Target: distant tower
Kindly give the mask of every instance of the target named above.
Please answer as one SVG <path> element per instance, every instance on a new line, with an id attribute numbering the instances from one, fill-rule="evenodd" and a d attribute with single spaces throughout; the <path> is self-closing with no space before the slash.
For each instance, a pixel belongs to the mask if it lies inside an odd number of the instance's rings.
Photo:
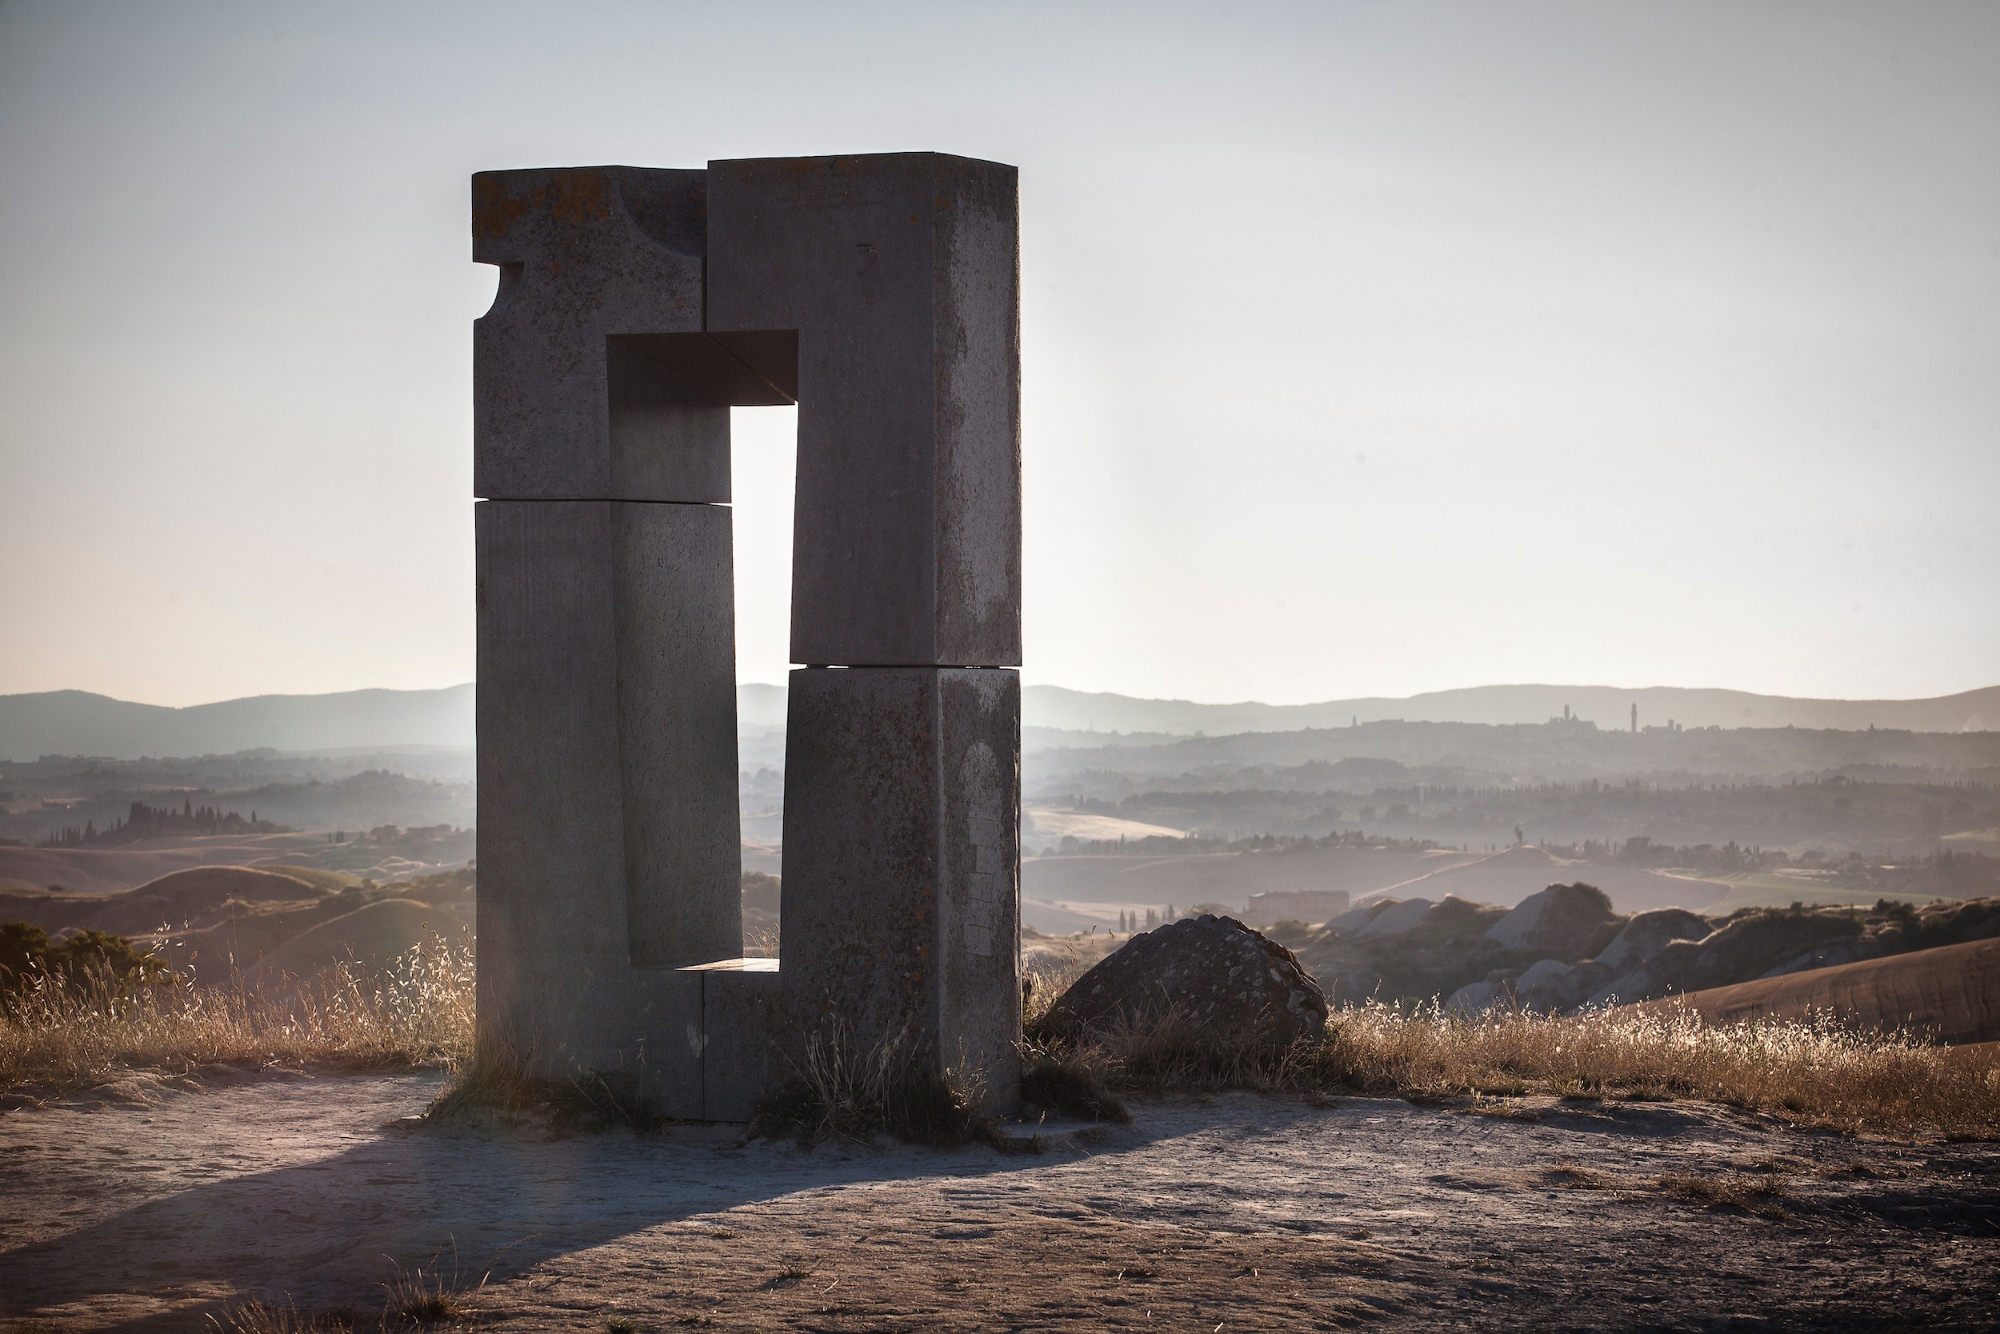
<path id="1" fill-rule="evenodd" d="M 1638 711 L 1636 701 L 1631 705 L 1631 719 L 1630 728 L 1632 733 L 1636 734 L 1638 730 Z"/>
<path id="2" fill-rule="evenodd" d="M 1571 719 L 1571 707 L 1566 703 L 1564 706 L 1563 715 L 1565 722 L 1570 721 Z"/>

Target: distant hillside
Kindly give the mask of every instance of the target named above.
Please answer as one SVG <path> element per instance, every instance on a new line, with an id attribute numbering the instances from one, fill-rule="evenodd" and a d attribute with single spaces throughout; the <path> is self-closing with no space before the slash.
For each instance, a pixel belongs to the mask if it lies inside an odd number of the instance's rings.
<path id="1" fill-rule="evenodd" d="M 1337 727 L 1382 720 L 1508 724 L 1539 723 L 1562 716 L 1565 709 L 1605 730 L 1627 730 L 1636 703 L 1640 728 L 1675 723 L 1683 727 L 1766 728 L 1791 727 L 1856 731 L 1874 727 L 1926 732 L 2000 731 L 2000 686 L 1930 700 L 1827 700 L 1761 695 L 1729 690 L 1653 687 L 1630 690 L 1604 686 L 1498 685 L 1427 693 L 1404 698 L 1370 697 L 1301 705 L 1209 704 L 1075 691 L 1050 684 L 1024 688 L 1023 724 L 1054 729 L 1209 736 Z"/>
<path id="2" fill-rule="evenodd" d="M 61 691 L 0 696 L 0 760 L 27 761 L 53 754 L 119 758 L 229 754 L 262 748 L 287 752 L 384 746 L 473 746 L 475 741 L 474 685 L 466 684 L 445 689 L 409 691 L 374 689 L 319 695 L 268 695 L 179 708 L 132 703 L 82 691 Z"/>
<path id="3" fill-rule="evenodd" d="M 1641 726 L 1825 729 L 1863 731 L 1871 727 L 1922 732 L 2000 731 L 2000 686 L 1935 699 L 1864 701 L 1802 699 L 1723 690 L 1542 685 L 1488 686 L 1395 698 L 1351 699 L 1304 705 L 1210 704 L 1081 692 L 1047 684 L 1024 689 L 1023 722 L 1029 728 L 1183 736 L 1297 731 L 1387 720 L 1497 724 L 1541 723 L 1570 711 L 1606 731 L 1625 730 L 1636 702 Z M 0 696 L 0 761 L 30 761 L 44 755 L 83 755 L 113 758 L 218 755 L 261 749 L 296 752 L 378 747 L 472 747 L 475 743 L 475 686 L 467 684 L 438 690 L 408 691 L 373 689 L 322 695 L 268 695 L 179 708 L 131 703 L 77 690 Z M 787 693 L 782 685 L 746 684 L 739 687 L 740 722 L 750 728 L 783 727 Z"/>

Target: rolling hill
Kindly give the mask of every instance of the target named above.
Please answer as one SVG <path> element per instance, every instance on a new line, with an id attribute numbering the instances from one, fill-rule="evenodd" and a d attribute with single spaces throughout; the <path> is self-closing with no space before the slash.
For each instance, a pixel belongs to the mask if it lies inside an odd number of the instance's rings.
<path id="1" fill-rule="evenodd" d="M 1053 685 L 1032 685 L 1023 691 L 1023 726 L 1052 732 L 1148 734 L 1162 737 L 1296 731 L 1389 720 L 1507 725 L 1541 723 L 1570 711 L 1608 731 L 1626 730 L 1635 703 L 1642 728 L 1674 722 L 1683 727 L 1867 730 L 1870 726 L 1918 732 L 2000 731 L 2000 686 L 1917 700 L 1830 700 L 1761 695 L 1729 690 L 1552 685 L 1499 685 L 1421 694 L 1405 698 L 1371 697 L 1298 705 L 1214 704 L 1076 691 Z M 113 758 L 220 755 L 263 749 L 296 752 L 381 747 L 471 747 L 476 743 L 473 684 L 434 690 L 361 690 L 321 695 L 266 695 L 179 708 L 142 704 L 71 690 L 0 696 L 0 761 L 29 761 L 48 754 Z M 750 683 L 738 687 L 740 723 L 755 732 L 783 728 L 785 686 Z"/>
<path id="2" fill-rule="evenodd" d="M 1403 698 L 1369 697 L 1296 705 L 1252 703 L 1209 704 L 1076 691 L 1053 685 L 1029 685 L 1023 692 L 1023 725 L 1073 731 L 1223 735 L 1351 726 L 1355 721 L 1453 722 L 1498 725 L 1543 723 L 1566 712 L 1609 730 L 1626 730 L 1636 703 L 1640 726 L 1784 728 L 1867 730 L 1870 726 L 1923 732 L 2000 731 L 2000 685 L 1927 700 L 1848 700 L 1783 697 L 1720 689 L 1525 684 L 1487 686 L 1426 693 Z"/>
<path id="3" fill-rule="evenodd" d="M 0 761 L 30 761 L 44 755 L 83 755 L 119 759 L 164 756 L 220 755 L 260 749 L 303 751 L 389 746 L 471 747 L 475 740 L 473 684 L 434 690 L 405 691 L 374 689 L 319 695 L 268 695 L 179 708 L 134 703 L 74 690 L 0 696 Z"/>

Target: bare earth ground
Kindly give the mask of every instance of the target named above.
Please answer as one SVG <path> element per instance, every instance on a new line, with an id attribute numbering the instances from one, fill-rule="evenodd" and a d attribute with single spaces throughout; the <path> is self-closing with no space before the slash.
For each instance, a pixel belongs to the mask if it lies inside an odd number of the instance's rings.
<path id="1" fill-rule="evenodd" d="M 535 1129 L 438 1131 L 408 1122 L 438 1088 L 435 1075 L 245 1079 L 196 1091 L 134 1089 L 147 1103 L 84 1100 L 0 1114 L 0 1329 L 193 1328 L 242 1296 L 295 1301 L 301 1311 L 378 1313 L 392 1262 L 491 1278 L 470 1300 L 480 1329 L 601 1331 L 616 1316 L 638 1328 L 854 1330 L 1472 1328 L 1625 1329 L 1995 1327 L 2000 1307 L 2000 1145 L 1873 1142 L 1789 1131 L 1729 1110 L 1665 1105 L 1515 1104 L 1516 1119 L 1357 1097 L 1319 1108 L 1249 1095 L 1139 1104 L 1135 1125 L 1037 1155 L 846 1145 L 803 1151 L 711 1126 L 554 1139 Z M 1664 1173 L 1713 1182 L 1776 1169 L 1785 1193 L 1751 1202 L 1782 1219 L 1682 1198 L 1656 1185 Z"/>

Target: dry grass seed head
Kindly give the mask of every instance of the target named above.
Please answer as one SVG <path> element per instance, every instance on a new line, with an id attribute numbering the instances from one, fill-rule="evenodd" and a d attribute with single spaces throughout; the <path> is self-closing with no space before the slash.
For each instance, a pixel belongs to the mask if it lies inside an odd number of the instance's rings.
<path id="1" fill-rule="evenodd" d="M 1372 1004 L 1335 1011 L 1323 1036 L 1277 1049 L 1221 1042 L 1172 1011 L 1071 1038 L 1063 1050 L 1114 1089 L 1196 1092 L 1232 1088 L 1303 1094 L 1349 1091 L 1400 1096 L 1424 1105 L 1471 1096 L 1478 1111 L 1485 1090 L 1537 1091 L 1581 1098 L 1694 1099 L 1762 1111 L 1796 1125 L 1841 1131 L 1929 1132 L 1969 1138 L 2000 1138 L 2000 1063 L 1967 1059 L 1903 1033 L 1869 1034 L 1824 1019 L 1709 1026 L 1693 1015 L 1603 1010 L 1565 1017 L 1506 1012 L 1472 1020 L 1430 1006 L 1406 1007 Z"/>
<path id="2" fill-rule="evenodd" d="M 383 1322 L 386 1327 L 401 1324 L 429 1324 L 465 1318 L 469 1313 L 468 1299 L 486 1285 L 488 1275 L 483 1273 L 473 1282 L 459 1269 L 454 1242 L 452 1266 L 448 1274 L 440 1263 L 442 1253 L 433 1256 L 428 1267 L 421 1265 L 406 1269 L 400 1262 L 391 1260 L 391 1278 L 383 1284 L 385 1299 Z"/>
<path id="3" fill-rule="evenodd" d="M 208 1324 L 220 1334 L 312 1334 L 316 1332 L 351 1328 L 352 1319 L 346 1312 L 330 1313 L 315 1317 L 300 1312 L 291 1299 L 281 1305 L 254 1300 L 231 1306 L 222 1311 L 208 1315 Z"/>
<path id="4" fill-rule="evenodd" d="M 943 1147 L 996 1142 L 992 1123 L 977 1110 L 984 1096 L 983 1076 L 964 1062 L 942 1069 L 905 1025 L 873 1045 L 861 1045 L 845 1025 L 837 1022 L 828 1029 L 808 1035 L 792 1076 L 757 1102 L 750 1133 L 765 1136 L 793 1136 L 807 1146 L 835 1137 L 864 1142 L 881 1131 L 907 1142 Z"/>

